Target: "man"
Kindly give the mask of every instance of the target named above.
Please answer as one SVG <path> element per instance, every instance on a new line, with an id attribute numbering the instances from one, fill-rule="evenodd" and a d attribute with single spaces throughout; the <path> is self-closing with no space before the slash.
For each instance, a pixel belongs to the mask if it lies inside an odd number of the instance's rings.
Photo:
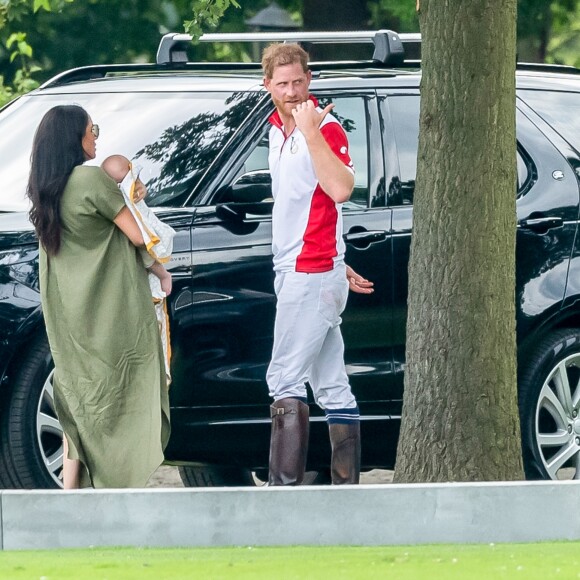
<path id="1" fill-rule="evenodd" d="M 263 54 L 264 85 L 271 95 L 276 110 L 271 117 L 269 163 L 275 200 L 272 219 L 275 286 L 277 305 L 272 359 L 267 372 L 269 391 L 274 400 L 271 410 L 272 421 L 269 485 L 299 485 L 303 479 L 307 456 L 309 429 L 309 409 L 307 404 L 306 381 L 312 386 L 316 403 L 325 410 L 332 448 L 331 473 L 333 484 L 358 483 L 360 468 L 360 424 L 358 407 L 350 387 L 344 364 L 344 346 L 340 330 L 340 316 L 346 304 L 349 284 L 356 291 L 370 294 L 372 284 L 345 266 L 342 230 L 341 204 L 349 199 L 354 185 L 354 172 L 348 151 L 348 142 L 344 130 L 330 112 L 334 105 L 321 109 L 309 92 L 311 78 L 307 54 L 298 44 L 276 44 L 268 47 Z"/>

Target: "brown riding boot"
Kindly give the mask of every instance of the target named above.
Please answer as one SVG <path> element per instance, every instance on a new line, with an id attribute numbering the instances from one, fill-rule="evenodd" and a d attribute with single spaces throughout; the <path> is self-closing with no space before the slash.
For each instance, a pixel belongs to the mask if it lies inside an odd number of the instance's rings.
<path id="1" fill-rule="evenodd" d="M 304 477 L 308 447 L 309 427 L 309 406 L 296 398 L 287 398 L 274 402 L 271 406 L 272 425 L 269 466 L 269 486 L 292 485 L 300 485 Z"/>
<path id="2" fill-rule="evenodd" d="M 329 423 L 329 432 L 332 451 L 331 466 L 331 477 L 333 485 L 342 484 L 359 484 L 361 454 L 360 425 L 359 421 L 344 423 Z"/>

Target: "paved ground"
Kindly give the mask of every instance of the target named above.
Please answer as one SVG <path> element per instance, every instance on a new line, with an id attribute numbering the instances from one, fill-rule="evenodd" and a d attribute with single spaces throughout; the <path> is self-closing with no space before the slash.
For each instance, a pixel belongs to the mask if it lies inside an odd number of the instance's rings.
<path id="1" fill-rule="evenodd" d="M 148 483 L 147 487 L 183 487 L 178 471 L 178 467 L 166 466 L 161 466 L 153 475 Z M 385 470 L 374 470 L 361 475 L 361 484 L 391 483 L 393 472 Z"/>

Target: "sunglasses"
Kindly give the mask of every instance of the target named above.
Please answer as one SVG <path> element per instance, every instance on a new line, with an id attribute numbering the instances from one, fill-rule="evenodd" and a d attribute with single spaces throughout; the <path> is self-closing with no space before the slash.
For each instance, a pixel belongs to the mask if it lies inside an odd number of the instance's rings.
<path id="1" fill-rule="evenodd" d="M 93 124 L 91 128 L 91 133 L 97 138 L 99 137 L 100 131 L 99 127 L 97 124 Z"/>

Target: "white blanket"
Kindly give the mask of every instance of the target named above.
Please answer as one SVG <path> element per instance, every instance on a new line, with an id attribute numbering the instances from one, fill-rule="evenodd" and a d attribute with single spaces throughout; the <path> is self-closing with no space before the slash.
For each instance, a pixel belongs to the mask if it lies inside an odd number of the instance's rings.
<path id="1" fill-rule="evenodd" d="M 130 170 L 119 186 L 127 206 L 133 215 L 142 234 L 148 255 L 154 260 L 163 264 L 168 262 L 171 257 L 175 232 L 171 227 L 159 220 L 152 210 L 148 207 L 144 201 L 134 202 L 136 181 L 139 173 L 131 164 Z M 161 288 L 160 280 L 150 272 L 148 277 L 156 312 L 163 347 L 168 384 L 171 380 L 170 371 L 170 363 L 171 353 L 168 318 L 166 304 L 166 295 Z M 149 261 L 145 266 L 153 264 Z"/>

